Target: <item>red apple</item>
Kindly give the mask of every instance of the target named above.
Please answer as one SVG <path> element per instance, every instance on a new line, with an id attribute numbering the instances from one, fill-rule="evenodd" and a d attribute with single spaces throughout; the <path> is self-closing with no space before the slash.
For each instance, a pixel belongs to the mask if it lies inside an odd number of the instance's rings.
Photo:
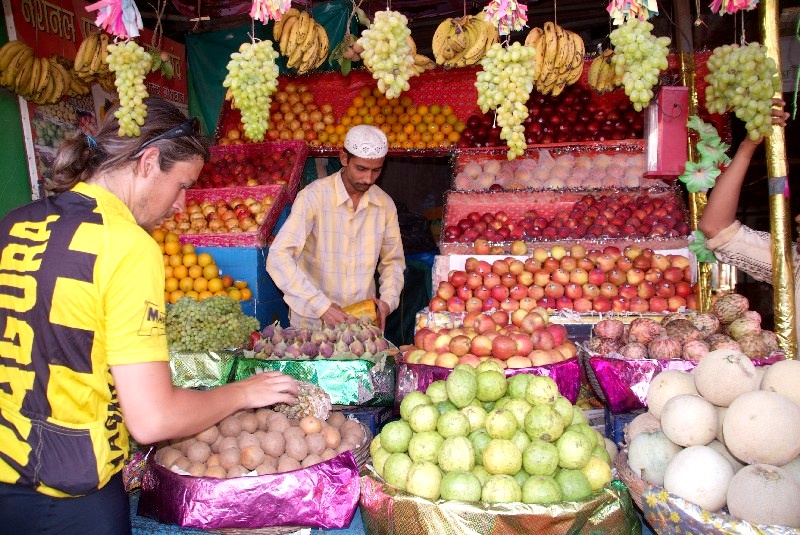
<path id="1" fill-rule="evenodd" d="M 611 303 L 610 299 L 604 296 L 600 295 L 593 300 L 593 310 L 596 312 L 609 312 L 611 309 Z"/>
<path id="2" fill-rule="evenodd" d="M 564 285 L 570 282 L 570 273 L 562 268 L 560 268 L 550 273 L 550 280 L 559 284 Z"/>
<path id="3" fill-rule="evenodd" d="M 648 300 L 637 296 L 630 299 L 629 308 L 630 312 L 640 313 L 644 313 L 649 311 L 649 307 Z"/>
<path id="4" fill-rule="evenodd" d="M 457 296 L 451 296 L 447 301 L 447 310 L 451 312 L 461 312 L 465 311 L 465 304 L 464 300 Z"/>
<path id="5" fill-rule="evenodd" d="M 494 310 L 499 308 L 499 301 L 491 296 L 483 300 L 483 311 L 489 311 Z"/>
<path id="6" fill-rule="evenodd" d="M 498 284 L 491 288 L 491 296 L 499 302 L 504 300 L 508 298 L 510 294 L 509 288 L 500 284 Z"/>
<path id="7" fill-rule="evenodd" d="M 469 287 L 465 286 L 461 286 L 456 289 L 456 296 L 465 301 L 469 300 L 473 296 L 473 292 Z"/>
<path id="8" fill-rule="evenodd" d="M 642 267 L 634 265 L 634 261 L 624 256 L 618 258 L 616 265 L 616 269 L 625 272 L 635 267 Z"/>
<path id="9" fill-rule="evenodd" d="M 610 282 L 605 282 L 600 287 L 600 295 L 610 299 L 618 295 L 618 287 Z"/>
<path id="10" fill-rule="evenodd" d="M 656 295 L 656 285 L 649 281 L 641 281 L 637 286 L 637 295 L 644 299 L 649 299 Z"/>
<path id="11" fill-rule="evenodd" d="M 509 289 L 517 284 L 517 280 L 515 275 L 514 275 L 509 272 L 505 274 L 500 277 L 501 281 L 500 282 L 501 284 Z"/>
<path id="12" fill-rule="evenodd" d="M 537 306 L 539 306 L 546 309 L 555 310 L 555 299 L 545 296 L 537 301 Z"/>
<path id="13" fill-rule="evenodd" d="M 688 282 L 684 281 L 674 282 L 675 290 L 675 295 L 686 298 L 692 293 L 692 286 Z"/>
<path id="14" fill-rule="evenodd" d="M 581 267 L 575 267 L 569 274 L 569 282 L 579 285 L 586 284 L 589 280 L 589 273 Z"/>
<path id="15" fill-rule="evenodd" d="M 607 254 L 600 254 L 595 261 L 596 266 L 604 273 L 609 271 L 616 266 L 616 258 L 613 257 Z"/>
<path id="16" fill-rule="evenodd" d="M 485 286 L 480 286 L 473 290 L 473 296 L 483 301 L 491 297 L 491 290 Z"/>
<path id="17" fill-rule="evenodd" d="M 697 294 L 693 293 L 686 297 L 686 308 L 692 310 L 697 310 L 698 308 L 698 298 Z"/>
<path id="18" fill-rule="evenodd" d="M 436 294 L 439 297 L 446 300 L 454 296 L 456 292 L 456 290 L 453 284 L 447 281 L 441 281 L 438 286 Z"/>
<path id="19" fill-rule="evenodd" d="M 606 272 L 598 268 L 594 268 L 588 272 L 588 283 L 598 286 L 606 281 Z"/>
<path id="20" fill-rule="evenodd" d="M 533 273 L 533 283 L 534 285 L 543 287 L 547 285 L 550 281 L 550 272 L 543 269 L 537 271 Z"/>
<path id="21" fill-rule="evenodd" d="M 509 267 L 508 263 L 504 260 L 497 260 L 492 263 L 492 272 L 497 274 L 497 275 L 501 276 L 509 272 Z"/>
<path id="22" fill-rule="evenodd" d="M 467 275 L 465 271 L 458 270 L 454 270 L 449 273 L 448 280 L 453 286 L 457 288 L 465 285 L 467 281 Z"/>
<path id="23" fill-rule="evenodd" d="M 484 334 L 480 334 L 471 339 L 471 354 L 472 354 L 478 357 L 487 357 L 492 355 L 492 340 Z"/>
<path id="24" fill-rule="evenodd" d="M 534 282 L 533 273 L 528 271 L 524 271 L 517 275 L 516 278 L 517 283 L 522 286 L 527 287 L 531 286 Z"/>
<path id="25" fill-rule="evenodd" d="M 429 307 L 430 311 L 435 312 L 441 312 L 447 310 L 447 301 L 439 296 L 435 296 L 430 300 Z"/>
<path id="26" fill-rule="evenodd" d="M 571 282 L 564 286 L 564 295 L 569 298 L 573 300 L 579 298 L 583 296 L 583 289 L 581 285 L 573 282 Z"/>
<path id="27" fill-rule="evenodd" d="M 565 289 L 563 285 L 555 281 L 551 281 L 545 286 L 544 290 L 545 296 L 553 299 L 557 299 L 564 295 Z"/>
<path id="28" fill-rule="evenodd" d="M 657 268 L 651 267 L 645 273 L 645 280 L 658 284 L 663 279 L 663 274 L 661 270 Z"/>
<path id="29" fill-rule="evenodd" d="M 618 313 L 625 312 L 629 311 L 630 304 L 628 298 L 618 295 L 612 299 L 611 304 L 613 312 Z"/>
<path id="30" fill-rule="evenodd" d="M 569 310 L 573 310 L 573 300 L 565 295 L 556 299 L 556 306 L 555 304 L 557 310 L 563 310 L 567 309 Z"/>
<path id="31" fill-rule="evenodd" d="M 651 262 L 652 267 L 658 268 L 663 272 L 670 266 L 670 262 L 668 258 L 664 255 L 657 253 L 653 255 Z"/>
<path id="32" fill-rule="evenodd" d="M 414 345 L 418 348 L 423 349 L 423 343 L 424 337 L 429 333 L 434 331 L 427 327 L 423 327 L 417 331 L 414 335 Z"/>
<path id="33" fill-rule="evenodd" d="M 667 299 L 675 295 L 676 295 L 676 289 L 674 284 L 669 281 L 664 281 L 658 282 L 656 289 L 656 295 L 663 298 Z"/>
<path id="34" fill-rule="evenodd" d="M 531 310 L 536 307 L 536 300 L 528 296 L 526 296 L 519 301 L 519 306 L 520 310 L 526 311 L 526 312 Z"/>
<path id="35" fill-rule="evenodd" d="M 638 290 L 637 286 L 627 283 L 622 283 L 618 288 L 618 295 L 626 298 L 630 300 L 638 295 Z"/>
<path id="36" fill-rule="evenodd" d="M 663 275 L 664 279 L 673 283 L 676 283 L 684 279 L 684 269 L 674 266 L 670 266 L 664 271 Z"/>
<path id="37" fill-rule="evenodd" d="M 483 301 L 476 297 L 470 297 L 465 302 L 465 310 L 468 312 L 479 312 L 483 310 Z"/>
<path id="38" fill-rule="evenodd" d="M 517 284 L 509 288 L 509 297 L 518 301 L 522 300 L 523 298 L 527 297 L 528 293 L 528 287 Z"/>
<path id="39" fill-rule="evenodd" d="M 473 290 L 483 285 L 483 278 L 478 272 L 472 271 L 467 274 L 465 286 Z"/>
<path id="40" fill-rule="evenodd" d="M 627 276 L 626 272 L 615 268 L 608 272 L 607 277 L 609 282 L 617 286 L 618 286 L 627 282 Z"/>
<path id="41" fill-rule="evenodd" d="M 544 297 L 544 286 L 533 285 L 528 287 L 528 297 L 537 301 L 543 297 Z"/>
<path id="42" fill-rule="evenodd" d="M 684 307 L 689 308 L 689 299 L 695 295 L 691 294 L 686 298 L 684 298 L 676 295 L 669 298 L 668 301 L 668 310 L 671 312 L 676 312 L 680 311 Z"/>
<path id="43" fill-rule="evenodd" d="M 519 301 L 510 297 L 500 302 L 500 308 L 507 312 L 511 312 L 515 311 L 519 309 Z"/>
<path id="44" fill-rule="evenodd" d="M 516 348 L 515 355 L 527 355 L 534 350 L 533 344 L 531 338 L 529 334 L 521 333 L 513 333 L 508 336 L 515 342 Z"/>
<path id="45" fill-rule="evenodd" d="M 645 280 L 645 272 L 638 268 L 633 268 L 626 273 L 627 282 L 633 285 L 637 285 Z"/>
<path id="46" fill-rule="evenodd" d="M 542 269 L 550 273 L 560 268 L 560 264 L 558 260 L 552 257 L 547 257 L 542 264 Z"/>
<path id="47" fill-rule="evenodd" d="M 521 327 L 522 323 L 524 319 L 527 315 L 528 311 L 521 308 L 518 308 L 511 313 L 510 318 L 511 325 L 518 327 Z"/>
<path id="48" fill-rule="evenodd" d="M 668 303 L 666 298 L 660 297 L 656 295 L 649 299 L 649 308 L 650 312 L 660 313 L 668 309 Z"/>
<path id="49" fill-rule="evenodd" d="M 490 245 L 488 240 L 484 238 L 478 238 L 474 240 L 473 245 L 476 254 L 483 255 L 488 255 L 490 251 Z"/>
<path id="50" fill-rule="evenodd" d="M 671 266 L 677 267 L 682 269 L 690 265 L 688 258 L 681 255 L 667 255 L 667 257 L 670 262 Z"/>
<path id="51" fill-rule="evenodd" d="M 580 297 L 573 300 L 573 310 L 579 313 L 586 313 L 591 312 L 592 308 L 592 302 L 588 299 L 584 297 Z"/>
<path id="52" fill-rule="evenodd" d="M 488 262 L 483 260 L 479 260 L 475 267 L 475 271 L 482 276 L 486 277 L 486 274 L 491 273 L 491 266 Z"/>
<path id="53" fill-rule="evenodd" d="M 507 311 L 499 309 L 491 314 L 491 318 L 497 326 L 502 327 L 506 327 L 509 323 L 510 319 Z"/>
<path id="54" fill-rule="evenodd" d="M 599 296 L 600 296 L 600 288 L 594 284 L 588 283 L 583 285 L 582 284 L 583 296 L 588 299 L 593 300 Z"/>
<path id="55" fill-rule="evenodd" d="M 551 323 L 544 328 L 552 335 L 554 340 L 554 344 L 557 346 L 563 344 L 568 338 L 568 333 L 566 328 L 564 325 Z"/>

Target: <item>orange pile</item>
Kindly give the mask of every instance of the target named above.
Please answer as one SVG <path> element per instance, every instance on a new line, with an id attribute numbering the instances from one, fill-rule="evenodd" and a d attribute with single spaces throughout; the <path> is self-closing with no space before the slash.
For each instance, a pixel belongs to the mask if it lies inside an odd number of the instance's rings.
<path id="1" fill-rule="evenodd" d="M 415 106 L 411 97 L 405 96 L 398 98 L 388 99 L 376 88 L 362 88 L 338 124 L 327 124 L 322 131 L 318 133 L 318 140 L 322 145 L 341 147 L 349 127 L 361 124 L 367 124 L 377 126 L 386 134 L 391 148 L 414 149 L 444 148 L 456 145 L 466 125 L 459 120 L 450 106 L 437 104 Z"/>
<path id="2" fill-rule="evenodd" d="M 165 270 L 165 302 L 175 304 L 181 297 L 190 296 L 199 301 L 215 295 L 225 295 L 236 300 L 245 301 L 252 298 L 252 293 L 245 281 L 234 281 L 230 275 L 222 275 L 212 256 L 208 253 L 197 254 L 192 244 L 181 244 L 177 234 L 159 229 L 155 229 L 151 235 L 157 242 L 163 254 Z"/>

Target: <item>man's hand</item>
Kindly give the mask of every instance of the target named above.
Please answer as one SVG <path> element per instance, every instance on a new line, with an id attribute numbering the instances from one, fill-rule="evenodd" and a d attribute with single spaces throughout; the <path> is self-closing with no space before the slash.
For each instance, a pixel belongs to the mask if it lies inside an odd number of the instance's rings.
<path id="1" fill-rule="evenodd" d="M 333 326 L 335 326 L 341 323 L 350 323 L 351 316 L 344 311 L 339 305 L 332 303 L 326 311 L 320 318 L 324 323 Z"/>
<path id="2" fill-rule="evenodd" d="M 372 298 L 376 306 L 377 312 L 378 327 L 382 330 L 381 331 L 385 330 L 386 320 L 390 312 L 389 305 L 383 301 L 379 299 L 373 295 Z"/>

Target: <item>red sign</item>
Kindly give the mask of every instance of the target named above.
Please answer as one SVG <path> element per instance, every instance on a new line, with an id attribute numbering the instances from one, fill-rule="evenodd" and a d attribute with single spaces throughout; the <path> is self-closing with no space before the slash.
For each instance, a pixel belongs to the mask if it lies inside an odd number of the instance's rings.
<path id="1" fill-rule="evenodd" d="M 51 54 L 58 54 L 73 61 L 85 34 L 98 30 L 94 23 L 96 14 L 85 11 L 86 3 L 79 0 L 22 0 L 13 2 L 11 11 L 16 32 L 16 38 L 33 47 L 36 56 L 45 57 Z M 151 73 L 146 77 L 149 95 L 161 97 L 186 107 L 187 102 L 186 58 L 184 45 L 163 37 L 160 44 L 160 50 L 172 64 L 174 75 L 169 81 L 158 72 Z M 137 42 L 147 49 L 153 49 L 153 31 L 143 28 Z"/>

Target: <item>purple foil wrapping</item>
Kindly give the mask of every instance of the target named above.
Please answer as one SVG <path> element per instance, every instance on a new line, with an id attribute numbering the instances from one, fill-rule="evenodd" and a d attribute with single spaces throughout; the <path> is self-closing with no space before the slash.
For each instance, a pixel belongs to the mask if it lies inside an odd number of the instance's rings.
<path id="1" fill-rule="evenodd" d="M 397 360 L 397 375 L 395 397 L 395 407 L 398 408 L 401 401 L 409 392 L 416 391 L 424 392 L 431 383 L 437 380 L 445 380 L 453 369 L 443 367 L 419 364 L 408 364 L 402 357 Z M 505 373 L 506 377 L 511 377 L 519 373 L 549 376 L 555 381 L 559 388 L 560 393 L 574 404 L 577 400 L 580 388 L 580 366 L 577 356 L 567 360 L 552 364 L 528 368 L 506 368 Z"/>
<path id="2" fill-rule="evenodd" d="M 167 469 L 150 459 L 142 479 L 142 487 L 138 513 L 162 522 L 205 529 L 230 528 L 252 529 L 279 526 L 299 526 L 325 528 L 344 528 L 350 525 L 358 504 L 360 492 L 359 471 L 355 458 L 349 450 L 334 458 L 307 468 L 278 474 L 221 479 L 180 475 Z"/>
<path id="3" fill-rule="evenodd" d="M 618 414 L 647 407 L 646 402 L 647 393 L 650 383 L 655 375 L 666 370 L 692 371 L 696 365 L 696 362 L 679 359 L 666 360 L 644 359 L 633 360 L 608 356 L 594 356 L 588 358 L 591 369 L 594 373 L 605 397 L 607 406 L 612 413 Z M 767 358 L 761 359 L 753 359 L 754 365 L 760 366 L 768 365 L 784 359 L 784 354 L 776 353 Z"/>

